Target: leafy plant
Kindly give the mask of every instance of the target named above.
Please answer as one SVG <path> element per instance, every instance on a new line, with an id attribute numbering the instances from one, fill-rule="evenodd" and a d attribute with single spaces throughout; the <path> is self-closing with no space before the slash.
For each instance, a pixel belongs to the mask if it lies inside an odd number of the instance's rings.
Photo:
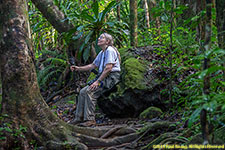
<path id="1" fill-rule="evenodd" d="M 98 1 L 92 4 L 90 9 L 85 9 L 80 13 L 74 12 L 74 16 L 75 16 L 83 22 L 79 25 L 73 30 L 72 30 L 64 35 L 66 38 L 68 43 L 69 42 L 73 42 L 77 40 L 81 40 L 83 42 L 82 43 L 79 49 L 79 55 L 80 57 L 82 53 L 83 54 L 83 58 L 86 62 L 87 61 L 90 55 L 90 51 L 92 47 L 92 43 L 93 45 L 94 43 L 95 49 L 98 53 L 100 50 L 96 43 L 97 43 L 97 39 L 100 35 L 101 33 L 106 32 L 113 35 L 114 36 L 116 41 L 117 41 L 117 44 L 122 45 L 121 40 L 122 37 L 125 41 L 126 39 L 126 32 L 123 28 L 128 28 L 128 25 L 117 21 L 111 17 L 110 11 L 118 5 L 116 1 L 112 1 L 104 8 L 100 8 L 100 2 Z M 74 31 L 79 33 L 77 35 L 73 35 Z M 108 21 L 111 20 L 113 21 Z"/>
<path id="2" fill-rule="evenodd" d="M 49 86 L 50 83 L 54 83 L 59 87 L 62 83 L 62 76 L 64 76 L 67 68 L 68 68 L 69 65 L 67 61 L 67 56 L 66 52 L 62 52 L 57 50 L 52 51 L 48 50 L 44 50 L 46 51 L 42 51 L 42 56 L 44 60 L 42 61 L 40 67 L 39 65 L 40 71 L 39 69 L 37 73 L 38 75 L 38 81 L 39 85 L 45 89 Z"/>

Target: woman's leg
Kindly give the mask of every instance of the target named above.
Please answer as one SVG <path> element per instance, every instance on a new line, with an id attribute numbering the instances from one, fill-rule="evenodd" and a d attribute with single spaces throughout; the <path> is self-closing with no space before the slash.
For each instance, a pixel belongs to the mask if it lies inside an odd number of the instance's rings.
<path id="1" fill-rule="evenodd" d="M 87 92 L 87 90 L 89 86 L 85 86 L 85 87 L 81 89 L 80 94 L 79 92 L 78 100 L 75 113 L 75 120 L 78 121 L 83 121 L 84 114 L 85 102 L 88 97 Z"/>
<path id="2" fill-rule="evenodd" d="M 88 97 L 87 95 L 87 99 L 85 99 L 84 110 L 84 121 L 91 120 L 95 120 L 95 109 L 97 101 L 97 99 L 100 95 L 102 90 L 104 90 L 100 87 L 94 91 L 89 90 L 91 89 L 87 89 L 87 92 L 86 90 Z"/>

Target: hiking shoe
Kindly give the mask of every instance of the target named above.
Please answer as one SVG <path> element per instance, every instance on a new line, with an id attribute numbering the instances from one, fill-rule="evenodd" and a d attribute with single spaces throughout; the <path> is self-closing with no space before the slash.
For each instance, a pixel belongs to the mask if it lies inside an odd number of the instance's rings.
<path id="1" fill-rule="evenodd" d="M 75 125 L 82 123 L 84 121 L 73 119 L 75 120 L 73 120 L 69 123 Z"/>
<path id="2" fill-rule="evenodd" d="M 87 127 L 95 126 L 96 125 L 96 121 L 94 120 L 88 120 L 84 122 L 79 124 L 80 126 Z"/>

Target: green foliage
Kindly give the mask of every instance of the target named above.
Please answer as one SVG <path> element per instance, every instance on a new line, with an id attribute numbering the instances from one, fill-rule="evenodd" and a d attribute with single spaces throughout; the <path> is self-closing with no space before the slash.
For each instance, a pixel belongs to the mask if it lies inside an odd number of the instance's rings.
<path id="1" fill-rule="evenodd" d="M 143 45 L 150 45 L 163 44 L 154 52 L 163 59 L 156 60 L 156 63 L 160 64 L 161 68 L 170 68 L 170 55 L 172 59 L 172 80 L 178 83 L 172 83 L 172 98 L 176 101 L 178 105 L 177 107 L 186 107 L 190 108 L 189 113 L 184 115 L 185 120 L 189 119 L 189 127 L 199 120 L 199 115 L 202 109 L 206 109 L 209 113 L 210 122 L 216 126 L 224 122 L 225 107 L 224 104 L 225 100 L 224 96 L 225 92 L 224 85 L 224 54 L 224 50 L 218 48 L 216 37 L 217 33 L 216 27 L 212 24 L 212 34 L 211 38 L 212 44 L 210 49 L 206 51 L 202 51 L 205 49 L 202 46 L 204 42 L 203 40 L 197 42 L 197 37 L 199 37 L 195 30 L 199 23 L 206 13 L 205 9 L 197 15 L 187 15 L 183 13 L 189 9 L 187 6 L 179 5 L 176 6 L 173 27 L 172 33 L 170 33 L 170 25 L 171 1 L 159 1 L 151 11 L 154 17 L 159 17 L 160 21 L 160 29 L 155 28 L 157 22 L 151 22 L 151 29 L 145 29 L 143 22 L 139 22 L 139 42 Z M 203 93 L 203 81 L 206 76 L 210 76 L 210 94 L 206 96 Z M 202 70 L 203 60 L 206 58 L 210 59 L 210 66 L 207 70 Z M 173 49 L 171 51 L 170 42 L 170 34 L 172 34 Z M 215 10 L 212 8 L 212 17 L 215 22 Z M 163 91 L 168 94 L 168 90 Z M 216 118 L 215 120 L 211 118 Z"/>
<path id="2" fill-rule="evenodd" d="M 42 52 L 42 58 L 45 59 L 41 62 L 40 69 L 37 73 L 38 77 L 38 82 L 41 87 L 45 89 L 48 87 L 51 82 L 55 82 L 59 87 L 61 83 L 62 85 L 62 77 L 66 71 L 66 67 L 67 69 L 69 65 L 67 61 L 67 56 L 65 52 L 64 53 L 60 51 L 56 50 L 52 51 L 47 50 L 43 51 Z"/>
<path id="3" fill-rule="evenodd" d="M 7 138 L 6 134 L 7 135 L 10 135 L 14 137 L 20 137 L 25 138 L 24 134 L 27 132 L 27 128 L 21 125 L 18 126 L 20 127 L 15 127 L 11 125 L 13 124 L 9 123 L 3 123 L 2 125 L 1 123 L 0 130 L 0 140 L 6 140 Z M 6 114 L 2 114 L 0 117 L 0 121 L 2 122 L 5 118 L 10 117 Z"/>
<path id="4" fill-rule="evenodd" d="M 100 49 L 97 45 L 97 40 L 101 33 L 106 32 L 113 35 L 118 45 L 122 45 L 121 40 L 121 39 L 126 40 L 126 33 L 124 29 L 124 28 L 128 28 L 127 24 L 116 21 L 112 15 L 111 16 L 110 11 L 118 5 L 116 1 L 112 1 L 105 7 L 101 7 L 101 3 L 98 1 L 96 2 L 91 4 L 90 8 L 82 10 L 81 13 L 75 12 L 72 14 L 75 16 L 81 21 L 78 26 L 77 26 L 72 30 L 64 34 L 64 36 L 67 42 L 73 42 L 82 41 L 82 43 L 80 47 L 79 48 L 79 56 L 83 55 L 82 56 L 85 61 L 87 61 L 90 56 L 90 51 L 92 47 L 92 43 L 93 45 L 94 43 L 95 49 L 99 53 Z M 74 35 L 73 32 L 77 32 L 79 34 Z"/>
<path id="5" fill-rule="evenodd" d="M 58 33 L 52 26 L 43 16 L 34 6 L 30 0 L 28 4 L 29 6 L 29 18 L 31 30 L 32 40 L 34 47 L 35 55 L 37 59 L 40 54 L 41 54 L 42 50 L 46 49 L 50 49 L 58 47 L 61 43 L 62 42 Z"/>
<path id="6" fill-rule="evenodd" d="M 225 113 L 225 104 L 224 106 L 225 98 L 224 83 L 222 79 L 223 79 L 223 71 L 225 71 L 225 67 L 222 67 L 223 63 L 224 62 L 220 59 L 225 56 L 223 55 L 225 54 L 223 50 L 216 48 L 215 49 L 211 49 L 202 54 L 198 56 L 193 57 L 194 63 L 195 64 L 189 67 L 193 67 L 198 68 L 201 66 L 201 60 L 204 58 L 210 58 L 211 62 L 211 67 L 205 70 L 199 70 L 194 73 L 181 83 L 181 88 L 190 91 L 187 96 L 186 99 L 191 102 L 185 106 L 189 105 L 195 109 L 195 110 L 190 117 L 189 123 L 189 127 L 190 126 L 199 119 L 199 115 L 202 109 L 203 109 L 207 110 L 210 114 L 211 118 L 217 118 L 215 122 L 213 119 L 210 119 L 210 122 L 212 122 L 216 125 L 219 125 L 219 122 L 223 120 L 222 119 Z M 204 79 L 206 76 L 210 76 L 210 91 L 211 91 L 209 95 L 204 95 L 202 90 L 203 88 L 203 83 Z"/>
<path id="7" fill-rule="evenodd" d="M 126 88 L 130 88 L 135 89 L 135 88 L 139 89 L 143 89 L 146 88 L 144 84 L 143 85 L 144 78 L 145 66 L 139 62 L 139 60 L 135 58 L 129 58 L 123 62 L 123 64 L 125 71 L 124 81 L 125 85 Z"/>

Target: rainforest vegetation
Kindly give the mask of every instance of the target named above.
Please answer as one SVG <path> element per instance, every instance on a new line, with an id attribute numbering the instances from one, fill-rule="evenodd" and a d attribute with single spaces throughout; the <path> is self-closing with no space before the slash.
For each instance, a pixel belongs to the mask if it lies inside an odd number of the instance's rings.
<path id="1" fill-rule="evenodd" d="M 83 150 L 100 149 L 105 150 L 124 149 L 144 150 L 169 148 L 174 149 L 203 148 L 224 149 L 225 141 L 225 6 L 225 0 L 91 0 L 0 0 L 0 107 L 1 111 L 0 118 L 0 150 L 43 150 L 54 150 L 77 149 Z M 72 72 L 69 67 L 75 64 L 80 66 L 92 63 L 101 49 L 97 46 L 98 38 L 104 32 L 111 34 L 114 39 L 114 46 L 118 48 L 122 58 L 121 67 L 121 81 L 109 92 L 101 96 L 96 107 L 96 125 L 91 127 L 83 127 L 71 124 L 76 108 L 76 100 L 81 88 L 96 75 L 92 72 Z"/>

